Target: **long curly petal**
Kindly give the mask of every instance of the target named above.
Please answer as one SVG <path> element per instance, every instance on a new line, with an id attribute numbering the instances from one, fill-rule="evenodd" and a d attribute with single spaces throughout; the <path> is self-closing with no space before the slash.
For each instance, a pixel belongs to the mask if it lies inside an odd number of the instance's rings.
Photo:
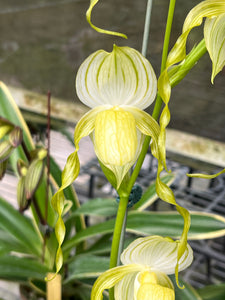
<path id="1" fill-rule="evenodd" d="M 112 31 L 102 29 L 92 24 L 91 19 L 91 15 L 93 7 L 97 4 L 99 0 L 90 0 L 90 5 L 86 13 L 86 17 L 87 21 L 93 29 L 97 31 L 98 32 L 111 35 L 118 36 L 122 37 L 123 38 L 127 39 L 127 36 L 124 34 Z"/>
<path id="2" fill-rule="evenodd" d="M 63 262 L 63 256 L 61 248 L 65 235 L 65 226 L 62 217 L 63 212 L 64 208 L 65 199 L 63 191 L 65 188 L 72 184 L 79 174 L 80 166 L 78 155 L 77 153 L 79 149 L 79 142 L 83 137 L 87 136 L 94 130 L 94 126 L 95 120 L 97 113 L 103 109 L 101 106 L 90 111 L 83 116 L 77 124 L 75 130 L 74 136 L 75 150 L 68 158 L 66 164 L 62 173 L 62 185 L 52 198 L 52 205 L 55 210 L 58 214 L 58 219 L 55 228 L 56 237 L 58 242 L 58 249 L 56 255 L 56 273 L 58 273 L 62 266 Z"/>

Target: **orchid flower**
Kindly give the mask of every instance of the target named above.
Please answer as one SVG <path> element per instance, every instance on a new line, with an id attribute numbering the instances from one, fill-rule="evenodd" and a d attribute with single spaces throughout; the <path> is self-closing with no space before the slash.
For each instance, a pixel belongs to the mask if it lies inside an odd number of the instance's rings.
<path id="1" fill-rule="evenodd" d="M 114 294 L 115 300 L 174 300 L 175 297 L 173 284 L 168 276 L 175 273 L 175 267 L 177 263 L 178 241 L 174 241 L 170 238 L 164 238 L 160 236 L 148 236 L 150 237 L 139 238 L 132 242 L 122 253 L 120 258 L 121 258 L 122 265 L 108 270 L 99 276 L 92 289 L 91 300 L 101 300 L 103 291 L 114 286 Z M 179 271 L 181 271 L 188 267 L 192 263 L 193 257 L 193 253 L 191 247 L 187 244 L 186 248 L 179 263 Z"/>
<path id="2" fill-rule="evenodd" d="M 116 188 L 118 189 L 124 177 L 128 171 L 135 162 L 140 153 L 145 134 L 151 136 L 153 140 L 152 148 L 154 156 L 158 156 L 157 151 L 157 140 L 159 132 L 159 127 L 156 121 L 149 115 L 142 110 L 149 106 L 153 101 L 155 97 L 157 88 L 157 82 L 154 71 L 149 62 L 137 51 L 128 47 L 117 47 L 115 44 L 111 53 L 101 50 L 94 53 L 87 58 L 79 68 L 76 79 L 76 88 L 78 97 L 81 101 L 92 109 L 79 122 L 75 130 L 75 145 L 77 149 L 80 138 L 87 135 L 91 135 L 96 154 L 102 164 L 112 171 L 116 179 Z"/>
<path id="3" fill-rule="evenodd" d="M 78 71 L 76 79 L 76 88 L 77 94 L 81 101 L 92 109 L 79 120 L 76 126 L 74 134 L 75 151 L 68 157 L 67 162 L 62 174 L 62 185 L 52 199 L 52 203 L 59 215 L 59 218 L 56 225 L 56 235 L 60 246 L 64 239 L 65 230 L 62 217 L 64 202 L 63 190 L 75 180 L 79 173 L 80 166 L 78 157 L 79 143 L 82 137 L 90 135 L 93 142 L 95 151 L 98 158 L 103 165 L 114 174 L 115 182 L 111 182 L 117 190 L 120 186 L 122 181 L 129 170 L 138 158 L 143 144 L 144 136 L 149 135 L 152 139 L 151 147 L 153 155 L 158 158 L 158 138 L 160 130 L 158 124 L 150 115 L 142 110 L 148 107 L 154 100 L 157 89 L 157 80 L 152 67 L 148 60 L 141 55 L 138 51 L 129 47 L 118 47 L 114 44 L 113 51 L 109 53 L 102 50 L 97 51 L 89 56 L 82 64 Z M 58 271 L 61 267 L 62 263 L 62 255 L 61 248 L 59 246 L 56 262 Z"/>

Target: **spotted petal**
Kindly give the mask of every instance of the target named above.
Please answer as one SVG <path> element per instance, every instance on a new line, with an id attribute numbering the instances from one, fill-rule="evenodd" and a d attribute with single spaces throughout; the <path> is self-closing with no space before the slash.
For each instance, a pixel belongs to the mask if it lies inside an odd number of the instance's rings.
<path id="1" fill-rule="evenodd" d="M 159 236 L 151 236 L 137 239 L 133 242 L 125 249 L 121 255 L 121 262 L 124 264 L 141 264 L 147 266 L 149 266 L 152 271 L 158 271 L 162 272 L 166 274 L 174 274 L 177 261 L 178 243 L 168 238 L 164 238 Z M 183 255 L 179 262 L 179 271 L 180 271 L 188 267 L 191 263 L 193 259 L 193 255 L 191 247 L 187 244 L 186 250 Z"/>
<path id="2" fill-rule="evenodd" d="M 107 104 L 112 106 L 127 105 L 133 106 L 144 109 L 152 103 L 155 97 L 157 88 L 157 82 L 155 74 L 151 65 L 148 60 L 141 55 L 138 51 L 129 47 L 117 47 L 115 44 L 111 53 L 101 50 L 99 50 L 91 55 L 83 62 L 78 71 L 76 79 L 76 88 L 78 97 L 83 103 L 92 108 L 98 106 Z"/>
<path id="3" fill-rule="evenodd" d="M 206 45 L 208 51 L 213 64 L 212 74 L 211 81 L 213 82 L 214 79 L 217 74 L 221 71 L 225 64 L 225 13 L 223 14 L 218 16 L 210 19 L 208 18 L 205 23 L 204 30 L 204 34 Z"/>

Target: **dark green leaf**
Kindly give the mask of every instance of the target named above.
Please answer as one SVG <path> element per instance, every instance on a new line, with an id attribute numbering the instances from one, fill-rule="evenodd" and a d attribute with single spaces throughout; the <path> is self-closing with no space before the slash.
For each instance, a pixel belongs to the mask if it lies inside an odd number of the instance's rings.
<path id="1" fill-rule="evenodd" d="M 16 239 L 7 232 L 3 230 L 0 230 L 0 253 L 2 256 L 2 253 L 9 253 L 12 251 L 20 253 L 29 253 L 25 247 Z"/>
<path id="2" fill-rule="evenodd" d="M 111 216 L 115 216 L 117 212 L 118 206 L 117 201 L 116 203 L 115 199 L 109 198 L 94 198 L 96 199 L 91 199 L 91 200 L 85 203 L 72 214 L 71 217 L 82 214 L 87 215 L 100 216 L 107 217 Z"/>
<path id="3" fill-rule="evenodd" d="M 46 275 L 47 272 L 49 271 L 48 268 L 43 265 L 39 262 L 35 260 L 27 258 L 21 257 L 17 257 L 10 255 L 3 255 L 5 256 L 0 256 L 0 278 L 2 279 L 19 282 L 28 282 L 29 278 L 44 279 Z"/>
<path id="4" fill-rule="evenodd" d="M 126 231 L 140 236 L 151 235 L 170 236 L 174 238 L 180 237 L 183 227 L 183 219 L 177 212 L 141 212 L 133 211 L 128 214 Z M 189 239 L 195 239 L 210 238 L 222 236 L 225 234 L 225 219 L 214 214 L 195 212 L 191 212 L 191 227 L 188 235 Z M 69 240 L 64 243 L 63 248 L 65 250 L 69 250 L 78 243 L 84 240 L 99 234 L 104 234 L 112 233 L 114 229 L 114 218 L 103 223 L 89 227 L 77 234 Z"/>
<path id="5" fill-rule="evenodd" d="M 76 257 L 75 258 L 75 259 L 68 264 L 68 277 L 65 282 L 68 282 L 75 279 L 98 277 L 98 276 L 109 268 L 109 257 L 103 257 L 91 255 L 80 255 Z"/>
<path id="6" fill-rule="evenodd" d="M 202 298 L 204 300 L 224 300 L 225 298 L 225 283 L 220 283 L 222 284 L 217 284 L 205 286 L 206 287 L 197 290 L 199 294 Z"/>
<path id="7" fill-rule="evenodd" d="M 1 198 L 0 199 L 0 226 L 4 231 L 9 233 L 25 247 L 30 254 L 36 255 L 40 257 L 42 252 L 42 242 L 38 234 L 34 228 L 31 222 L 28 218 L 21 214 L 16 210 L 8 203 Z"/>

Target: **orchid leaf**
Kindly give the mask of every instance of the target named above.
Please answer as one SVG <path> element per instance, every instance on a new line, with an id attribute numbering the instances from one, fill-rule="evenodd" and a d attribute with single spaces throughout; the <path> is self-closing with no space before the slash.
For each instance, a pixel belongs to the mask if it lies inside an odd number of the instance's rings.
<path id="1" fill-rule="evenodd" d="M 217 284 L 209 285 L 199 289 L 197 291 L 201 297 L 202 300 L 224 300 L 225 298 L 225 284 L 223 283 L 219 283 Z"/>
<path id="2" fill-rule="evenodd" d="M 173 238 L 178 238 L 183 230 L 183 220 L 181 216 L 175 212 L 141 212 L 133 211 L 128 214 L 126 231 L 130 233 L 143 236 L 152 235 L 170 236 Z M 225 218 L 211 213 L 191 212 L 191 225 L 188 238 L 193 240 L 215 238 L 223 236 L 225 233 Z M 69 240 L 65 241 L 63 245 L 63 251 L 68 251 L 82 241 L 100 234 L 104 235 L 113 233 L 115 219 L 111 219 L 107 221 L 90 227 L 78 233 Z"/>
<path id="3" fill-rule="evenodd" d="M 103 272 L 108 269 L 109 265 L 109 258 L 107 257 L 102 256 L 86 255 L 80 255 L 76 257 L 72 261 L 68 263 L 68 278 L 66 279 L 66 283 L 70 281 L 75 279 L 94 278 L 98 277 Z"/>
<path id="4" fill-rule="evenodd" d="M 2 255 L 4 256 L 0 256 L 0 278 L 3 279 L 12 281 L 21 282 L 27 283 L 28 282 L 30 278 L 43 279 L 46 275 L 46 274 L 49 270 L 48 268 L 37 261 L 29 258 L 22 257 L 18 257 L 11 255 Z"/>
<path id="5" fill-rule="evenodd" d="M 22 245 L 26 248 L 28 253 L 41 257 L 42 249 L 42 240 L 40 236 L 39 236 L 30 219 L 22 215 L 16 210 L 8 203 L 1 198 L 0 199 L 0 228 L 11 235 Z"/>
<path id="6" fill-rule="evenodd" d="M 8 253 L 12 252 L 10 251 L 21 253 L 25 253 L 29 254 L 29 252 L 25 246 L 19 240 L 15 238 L 9 233 L 4 230 L 0 229 L 0 255 Z"/>
<path id="7" fill-rule="evenodd" d="M 84 203 L 83 205 L 70 215 L 69 219 L 73 218 L 74 216 L 84 214 L 84 215 L 95 216 L 101 216 L 106 217 L 115 216 L 117 212 L 118 207 L 118 203 L 112 198 L 94 198 L 96 199 L 92 199 L 89 201 Z"/>

